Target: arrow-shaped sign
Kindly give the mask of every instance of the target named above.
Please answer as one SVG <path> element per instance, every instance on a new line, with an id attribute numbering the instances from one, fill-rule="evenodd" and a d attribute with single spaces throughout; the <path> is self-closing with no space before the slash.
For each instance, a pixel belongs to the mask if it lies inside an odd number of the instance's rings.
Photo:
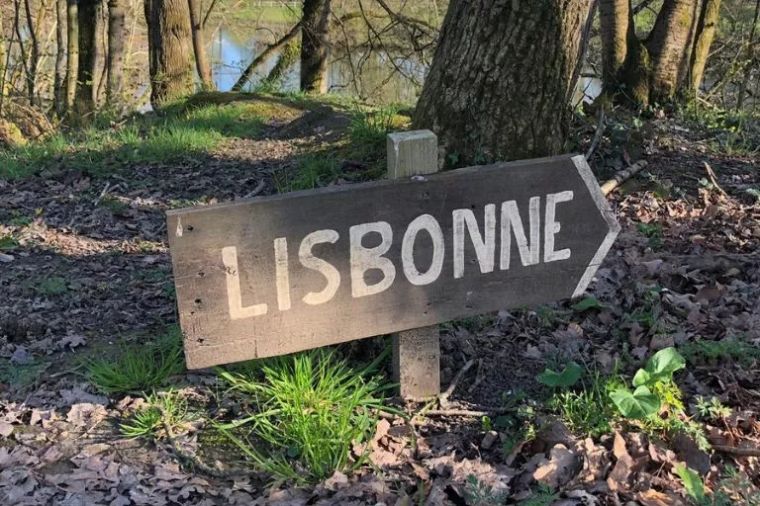
<path id="1" fill-rule="evenodd" d="M 467 168 L 428 176 L 326 188 L 212 206 L 168 212 L 169 239 L 188 366 L 194 368 L 288 353 L 432 324 L 509 307 L 529 306 L 582 295 L 620 230 L 584 157 L 563 156 Z"/>

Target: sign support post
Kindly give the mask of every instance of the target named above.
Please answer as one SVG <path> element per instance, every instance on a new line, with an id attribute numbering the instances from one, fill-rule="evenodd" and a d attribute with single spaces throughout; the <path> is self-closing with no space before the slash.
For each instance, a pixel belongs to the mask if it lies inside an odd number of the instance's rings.
<path id="1" fill-rule="evenodd" d="M 393 334 L 393 364 L 394 380 L 400 384 L 400 395 L 407 399 L 421 399 L 436 396 L 440 393 L 440 338 L 438 325 L 434 325 L 400 332 Z M 396 179 L 417 176 L 438 172 L 438 148 L 436 135 L 428 130 L 413 131 L 388 134 L 387 147 L 388 179 Z"/>

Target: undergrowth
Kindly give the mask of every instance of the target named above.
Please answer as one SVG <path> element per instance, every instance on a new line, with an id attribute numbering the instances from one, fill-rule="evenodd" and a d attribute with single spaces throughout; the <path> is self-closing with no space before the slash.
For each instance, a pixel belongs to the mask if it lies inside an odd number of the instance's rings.
<path id="1" fill-rule="evenodd" d="M 184 362 L 182 352 L 181 335 L 178 328 L 174 327 L 171 331 L 151 343 L 143 344 L 123 345 L 115 356 L 91 359 L 87 365 L 87 377 L 99 390 L 105 393 L 141 393 L 161 385 L 171 376 L 181 373 L 184 369 Z"/>
<path id="2" fill-rule="evenodd" d="M 363 370 L 357 371 L 330 352 L 320 350 L 262 361 L 260 372 L 250 369 L 220 370 L 219 374 L 230 386 L 231 390 L 243 395 L 250 402 L 251 410 L 245 416 L 216 426 L 252 463 L 254 467 L 280 478 L 300 482 L 317 482 L 330 476 L 337 470 L 345 470 L 361 462 L 361 458 L 353 460 L 350 454 L 352 444 L 367 441 L 375 429 L 378 409 L 387 409 L 383 403 L 383 392 L 386 388 L 378 377 L 373 376 L 375 368 L 384 355 Z"/>

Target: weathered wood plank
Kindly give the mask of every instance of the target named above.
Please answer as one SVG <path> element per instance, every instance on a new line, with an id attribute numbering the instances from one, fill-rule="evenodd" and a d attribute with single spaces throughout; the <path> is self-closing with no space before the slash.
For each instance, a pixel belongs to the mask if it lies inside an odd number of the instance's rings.
<path id="1" fill-rule="evenodd" d="M 583 158 L 564 156 L 463 169 L 434 175 L 322 189 L 168 212 L 168 232 L 188 367 L 195 368 L 287 353 L 371 336 L 422 327 L 503 308 L 534 305 L 582 294 L 618 230 Z M 538 197 L 538 262 L 524 266 L 514 233 L 509 234 L 509 267 L 502 269 L 501 203 L 513 200 L 531 245 L 529 201 Z M 430 284 L 423 277 L 433 263 L 433 240 L 424 229 L 416 235 L 410 258 L 418 272 L 411 277 L 423 284 L 410 283 L 402 258 L 403 238 L 410 223 L 422 215 L 430 215 L 440 227 L 443 244 L 440 272 Z M 493 271 L 484 273 L 464 219 L 459 220 L 463 247 L 455 262 L 454 235 L 455 209 L 462 215 L 470 211 L 479 231 L 483 234 L 486 209 L 495 209 Z M 380 233 L 369 233 L 354 249 L 355 273 L 377 262 L 396 276 L 387 289 L 369 295 L 384 278 L 382 270 L 372 269 L 352 279 L 351 228 L 362 224 L 384 222 L 394 235 L 380 261 L 364 251 L 380 245 Z M 552 258 L 551 251 L 570 250 L 569 258 Z M 559 225 L 546 226 L 550 206 Z M 319 239 L 311 249 L 302 242 L 306 236 Z M 572 192 L 573 200 L 557 201 L 557 197 Z"/>

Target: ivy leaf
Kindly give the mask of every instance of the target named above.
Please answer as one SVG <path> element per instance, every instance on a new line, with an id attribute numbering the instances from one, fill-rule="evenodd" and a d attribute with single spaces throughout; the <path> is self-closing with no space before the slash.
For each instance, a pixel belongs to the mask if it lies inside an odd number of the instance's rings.
<path id="1" fill-rule="evenodd" d="M 683 463 L 679 463 L 674 466 L 674 471 L 681 479 L 688 495 L 695 500 L 699 502 L 705 499 L 704 484 L 698 473 L 688 467 Z"/>
<path id="2" fill-rule="evenodd" d="M 542 373 L 537 376 L 537 380 L 541 383 L 552 388 L 567 388 L 574 385 L 581 377 L 583 370 L 581 366 L 575 362 L 570 362 L 561 372 L 557 372 L 551 369 L 545 369 Z"/>
<path id="3" fill-rule="evenodd" d="M 656 382 L 664 380 L 669 380 L 675 372 L 685 367 L 685 360 L 672 346 L 659 351 L 649 359 L 644 369 L 639 369 L 633 379 L 633 386 L 651 385 Z"/>
<path id="4" fill-rule="evenodd" d="M 660 408 L 660 401 L 658 397 L 650 391 L 648 387 L 644 386 L 640 386 L 632 392 L 626 388 L 619 388 L 610 393 L 610 397 L 617 408 L 624 417 L 632 419 L 642 419 L 658 412 Z"/>
<path id="5" fill-rule="evenodd" d="M 573 310 L 581 312 L 592 309 L 603 309 L 605 306 L 599 302 L 594 296 L 589 296 L 576 303 L 571 306 Z"/>

